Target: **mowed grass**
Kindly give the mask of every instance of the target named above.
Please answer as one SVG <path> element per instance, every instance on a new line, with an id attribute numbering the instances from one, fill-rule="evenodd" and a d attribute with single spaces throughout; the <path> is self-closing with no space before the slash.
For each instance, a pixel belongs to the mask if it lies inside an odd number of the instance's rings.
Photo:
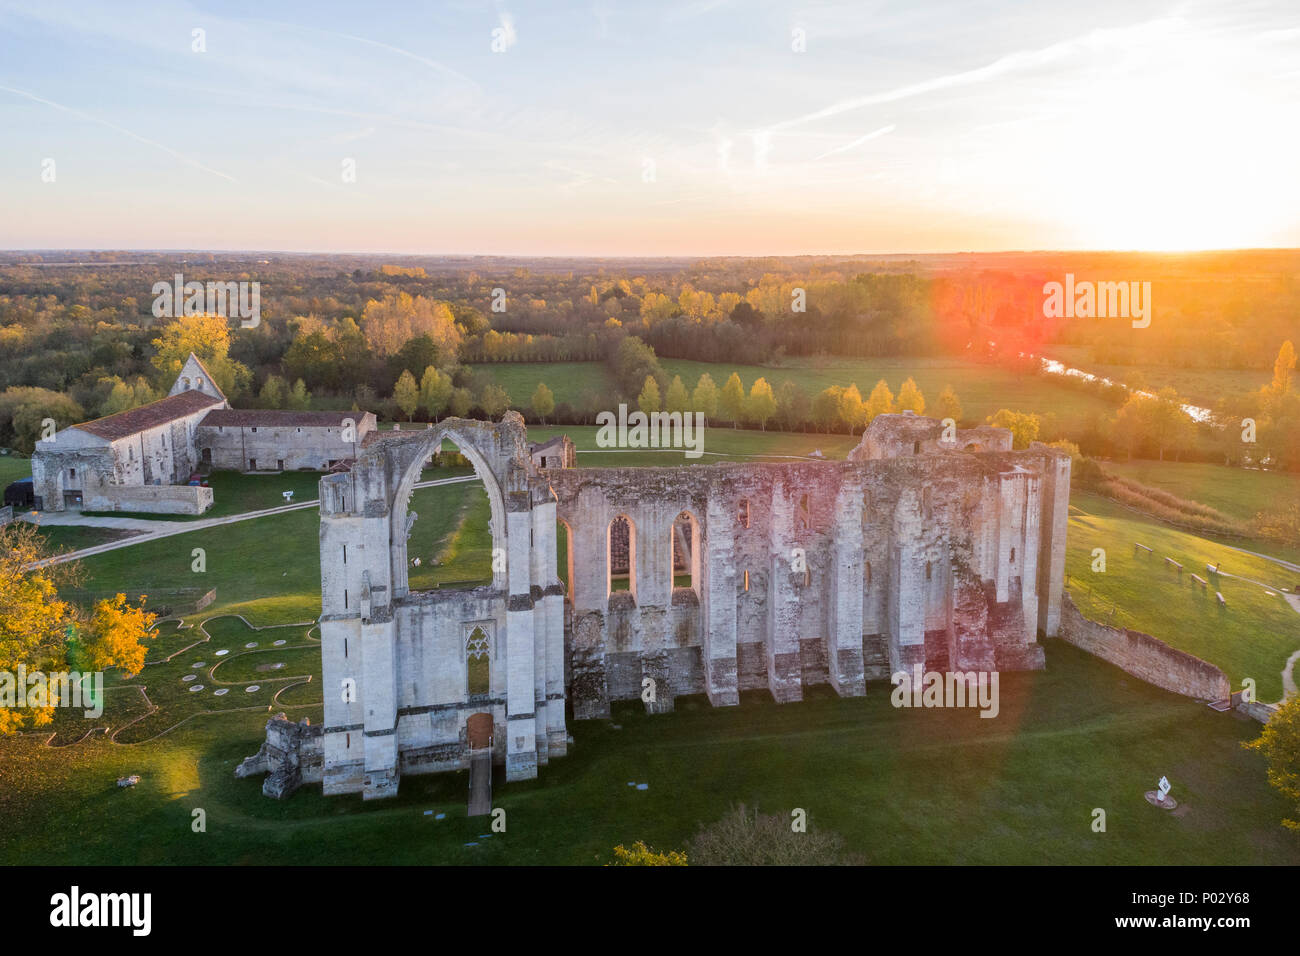
<path id="1" fill-rule="evenodd" d="M 1279 593 L 1282 585 L 1292 583 L 1295 575 L 1264 559 L 1243 554 L 1214 541 L 1158 523 L 1100 497 L 1078 492 L 1072 494 L 1067 546 L 1067 585 L 1077 605 L 1090 618 L 1148 633 L 1221 668 L 1236 689 L 1246 677 L 1255 679 L 1260 697 L 1267 701 L 1279 700 L 1282 690 L 1280 673 L 1288 656 L 1300 647 L 1300 616 Z M 1106 571 L 1095 574 L 1091 569 L 1095 547 L 1105 550 Z M 1190 578 L 1195 572 L 1210 582 L 1204 592 Z M 1165 564 L 1165 556 L 1185 565 L 1182 575 Z M 1221 562 L 1221 574 L 1211 574 L 1205 566 Z M 1223 593 L 1228 606 L 1219 608 L 1214 591 Z M 1153 549 L 1152 555 L 1135 549 L 1135 541 Z"/>
<path id="2" fill-rule="evenodd" d="M 69 864 L 599 864 L 610 860 L 613 846 L 642 840 L 659 849 L 681 848 L 697 829 L 739 803 L 784 816 L 802 807 L 812 827 L 841 833 L 849 849 L 879 864 L 1300 864 L 1300 836 L 1278 825 L 1289 808 L 1265 782 L 1265 761 L 1239 744 L 1259 734 L 1259 725 L 1235 713 L 1222 714 L 1147 685 L 1059 641 L 1048 641 L 1045 672 L 1001 675 L 999 717 L 981 720 L 976 711 L 892 708 L 888 684 L 872 683 L 863 698 L 840 699 L 823 689 L 799 704 L 776 705 L 766 693 L 748 693 L 738 708 L 711 709 L 701 698 L 680 699 L 675 714 L 647 717 L 637 705 L 615 705 L 615 721 L 570 722 L 576 744 L 527 783 L 496 781 L 493 804 L 506 812 L 507 831 L 492 834 L 485 818 L 467 819 L 464 773 L 404 777 L 396 799 L 364 804 L 359 796 L 324 798 L 319 785 L 308 785 L 285 802 L 264 798 L 259 777 L 235 780 L 233 770 L 262 740 L 267 710 L 236 710 L 194 717 L 158 740 L 131 745 L 114 744 L 97 734 L 69 748 L 46 748 L 36 736 L 0 741 L 0 861 Z M 1181 805 L 1175 814 L 1153 809 L 1142 796 L 1167 774 Z M 206 810 L 207 833 L 192 832 L 192 810 Z M 1106 833 L 1092 832 L 1094 807 L 1106 810 Z M 141 774 L 137 788 L 117 789 L 117 777 Z M 291 711 L 319 722 L 319 705 Z"/>
<path id="3" fill-rule="evenodd" d="M 539 383 L 545 383 L 553 393 L 556 404 L 567 403 L 576 407 L 584 392 L 590 391 L 602 396 L 613 396 L 618 389 L 603 362 L 556 362 L 552 363 L 486 363 L 472 366 L 474 372 L 486 377 L 506 390 L 514 408 L 528 408 L 531 404 L 531 398 Z"/>
<path id="4" fill-rule="evenodd" d="M 205 613 L 227 612 L 244 614 L 266 625 L 313 619 L 320 613 L 319 512 L 313 507 L 143 542 L 80 560 L 86 576 L 84 590 L 89 593 L 123 590 L 132 595 L 195 588 L 216 588 L 216 601 Z M 428 515 L 430 524 L 436 524 L 438 513 L 461 514 L 461 502 L 475 491 L 487 501 L 478 482 L 467 482 L 415 490 L 411 506 L 423 516 L 416 524 L 417 529 Z M 203 549 L 206 570 L 200 573 L 192 569 L 195 548 Z M 440 535 L 445 536 L 450 529 L 444 526 Z"/>
<path id="5" fill-rule="evenodd" d="M 22 478 L 31 477 L 31 464 L 29 459 L 19 458 L 12 455 L 0 456 L 0 493 L 9 484 Z"/>

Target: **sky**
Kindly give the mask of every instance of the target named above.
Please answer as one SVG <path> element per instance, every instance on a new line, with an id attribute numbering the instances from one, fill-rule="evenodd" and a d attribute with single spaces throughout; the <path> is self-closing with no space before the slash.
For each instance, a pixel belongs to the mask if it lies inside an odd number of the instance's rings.
<path id="1" fill-rule="evenodd" d="M 1075 2 L 745 2 L 738 0 L 347 2 L 0 2 L 0 249 L 183 249 L 581 256 L 778 255 L 1064 249 L 1183 249 L 1300 246 L 1300 5 L 1293 0 L 1163 3 L 1135 0 Z"/>

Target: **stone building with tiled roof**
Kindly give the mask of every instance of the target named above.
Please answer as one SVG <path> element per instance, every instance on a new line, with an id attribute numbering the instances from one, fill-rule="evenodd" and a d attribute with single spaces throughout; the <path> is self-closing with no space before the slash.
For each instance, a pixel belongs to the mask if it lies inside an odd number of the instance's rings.
<path id="1" fill-rule="evenodd" d="M 377 427 L 373 413 L 233 409 L 201 361 L 191 353 L 165 399 L 64 429 L 37 443 L 31 464 L 38 506 L 46 510 L 132 511 L 156 513 L 202 514 L 213 504 L 212 488 L 188 484 L 195 471 L 210 468 L 256 471 L 307 469 L 325 471 L 339 462 L 355 458 L 363 440 Z"/>
<path id="2" fill-rule="evenodd" d="M 212 506 L 212 489 L 187 484 L 198 463 L 195 441 L 197 426 L 212 410 L 227 407 L 226 398 L 197 357 L 191 354 L 167 397 L 139 407 L 69 427 L 36 444 L 32 464 L 35 493 L 43 510 L 135 511 L 157 513 L 200 514 Z"/>

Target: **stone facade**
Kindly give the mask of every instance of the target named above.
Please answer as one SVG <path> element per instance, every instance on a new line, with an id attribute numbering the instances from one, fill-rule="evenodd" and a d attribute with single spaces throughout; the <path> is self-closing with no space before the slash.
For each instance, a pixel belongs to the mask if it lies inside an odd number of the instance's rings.
<path id="1" fill-rule="evenodd" d="M 195 435 L 200 462 L 213 468 L 246 471 L 327 470 L 340 462 L 356 458 L 366 437 L 377 428 L 374 413 L 340 411 L 240 410 L 225 408 L 209 412 L 199 424 Z"/>
<path id="2" fill-rule="evenodd" d="M 736 705 L 743 690 L 766 690 L 779 702 L 798 701 L 810 685 L 827 684 L 843 696 L 863 695 L 866 683 L 919 664 L 927 670 L 1015 670 L 1044 666 L 1037 635 L 1059 631 L 1071 459 L 1044 444 L 1012 452 L 1010 432 L 985 428 L 947 434 L 940 422 L 908 414 L 878 417 L 848 460 L 644 468 L 540 469 L 530 455 L 522 418 L 512 411 L 498 424 L 450 419 L 427 431 L 374 435 L 350 471 L 321 480 L 322 655 L 325 701 L 322 780 L 326 794 L 360 792 L 368 799 L 393 795 L 402 774 L 468 768 L 470 717 L 490 714 L 495 758 L 511 781 L 528 778 L 566 750 L 566 702 L 575 720 L 608 716 L 613 700 L 639 700 L 652 687 L 651 712 L 671 711 L 677 696 L 704 693 L 715 706 Z M 496 554 L 493 584 L 472 590 L 411 592 L 407 585 L 408 500 L 422 465 L 446 438 L 456 443 L 486 487 Z M 615 588 L 611 528 L 626 520 L 626 579 Z M 265 761 L 269 772 L 291 771 L 302 754 Z M 567 535 L 566 586 L 557 567 L 557 537 Z"/>
<path id="3" fill-rule="evenodd" d="M 211 410 L 226 407 L 226 400 L 197 358 L 191 354 L 169 395 L 158 401 L 103 418 L 65 428 L 51 438 L 37 443 L 32 459 L 33 486 L 46 511 L 62 511 L 69 508 L 91 510 L 124 510 L 197 514 L 211 505 L 210 489 L 206 497 L 185 484 L 200 462 L 195 447 L 195 434 L 199 424 Z"/>

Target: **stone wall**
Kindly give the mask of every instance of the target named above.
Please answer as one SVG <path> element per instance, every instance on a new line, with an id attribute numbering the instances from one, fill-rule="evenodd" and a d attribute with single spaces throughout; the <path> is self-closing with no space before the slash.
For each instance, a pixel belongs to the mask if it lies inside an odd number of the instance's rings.
<path id="1" fill-rule="evenodd" d="M 1137 631 L 1112 627 L 1086 618 L 1074 605 L 1067 592 L 1063 597 L 1060 636 L 1069 643 L 1117 666 L 1139 679 L 1166 690 L 1199 700 L 1222 701 L 1231 697 L 1231 688 L 1227 677 L 1220 669 L 1188 653 L 1171 647 L 1153 636 Z"/>
<path id="2" fill-rule="evenodd" d="M 213 490 L 209 487 L 181 485 L 129 486 L 104 485 L 92 490 L 83 491 L 83 511 L 120 511 L 159 514 L 174 514 L 201 515 L 213 506 Z"/>

